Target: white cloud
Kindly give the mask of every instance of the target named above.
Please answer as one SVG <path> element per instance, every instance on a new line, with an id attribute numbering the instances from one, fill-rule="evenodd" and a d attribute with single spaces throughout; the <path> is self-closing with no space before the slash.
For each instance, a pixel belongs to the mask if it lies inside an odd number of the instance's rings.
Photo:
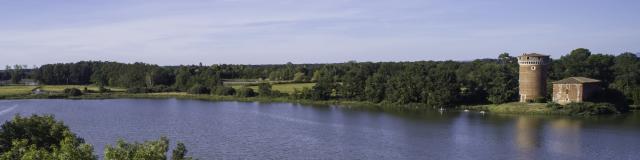
<path id="1" fill-rule="evenodd" d="M 339 62 L 351 60 L 365 61 L 414 60 L 436 60 L 449 59 L 464 60 L 494 56 L 501 52 L 507 51 L 516 54 L 523 52 L 537 51 L 549 54 L 562 54 L 576 47 L 588 47 L 608 53 L 616 53 L 620 49 L 637 49 L 638 35 L 637 24 L 624 27 L 609 27 L 607 32 L 587 25 L 574 26 L 552 20 L 538 21 L 534 18 L 522 18 L 505 14 L 491 5 L 508 6 L 502 3 L 452 3 L 448 1 L 434 1 L 412 0 L 404 1 L 364 0 L 339 0 L 327 1 L 305 0 L 223 0 L 219 1 L 158 1 L 149 4 L 144 1 L 119 1 L 102 5 L 76 4 L 68 11 L 35 16 L 28 13 L 19 13 L 24 16 L 0 16 L 0 18 L 14 18 L 0 23 L 0 65 L 17 63 L 26 64 L 39 64 L 85 60 L 106 60 L 126 62 L 140 61 L 159 64 L 226 63 L 283 63 L 288 61 L 312 63 L 317 62 Z M 25 25 L 36 22 L 42 26 Z"/>

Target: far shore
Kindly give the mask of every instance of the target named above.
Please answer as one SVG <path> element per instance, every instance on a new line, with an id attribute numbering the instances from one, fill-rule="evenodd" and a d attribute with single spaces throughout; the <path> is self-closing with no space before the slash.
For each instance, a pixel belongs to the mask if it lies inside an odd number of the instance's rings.
<path id="1" fill-rule="evenodd" d="M 85 99 L 171 99 L 169 98 L 214 101 L 227 101 L 250 102 L 270 102 L 293 103 L 307 105 L 333 105 L 346 107 L 369 108 L 394 109 L 401 109 L 421 111 L 436 111 L 441 109 L 429 107 L 423 104 L 416 103 L 406 104 L 398 104 L 382 102 L 383 103 L 376 103 L 364 101 L 334 100 L 329 100 L 321 101 L 302 99 L 294 99 L 287 97 L 263 97 L 259 96 L 253 97 L 222 96 L 218 95 L 202 94 L 189 94 L 185 92 L 138 93 L 126 93 L 122 88 L 109 88 L 113 91 L 105 93 L 97 93 L 97 87 L 93 86 L 64 86 L 48 85 L 44 87 L 50 89 L 46 94 L 34 94 L 30 91 L 26 92 L 27 89 L 32 89 L 39 86 L 28 87 L 22 91 L 17 91 L 13 94 L 0 95 L 0 100 L 33 99 L 70 99 L 74 100 Z M 441 110 L 455 111 L 457 112 L 470 111 L 494 114 L 540 115 L 569 115 L 568 113 L 552 109 L 545 103 L 528 103 L 512 102 L 501 104 L 485 104 L 465 106 L 460 106 L 452 108 L 444 108 Z M 71 87 L 82 88 L 87 87 L 89 92 L 79 96 L 68 96 L 60 92 L 66 87 Z"/>

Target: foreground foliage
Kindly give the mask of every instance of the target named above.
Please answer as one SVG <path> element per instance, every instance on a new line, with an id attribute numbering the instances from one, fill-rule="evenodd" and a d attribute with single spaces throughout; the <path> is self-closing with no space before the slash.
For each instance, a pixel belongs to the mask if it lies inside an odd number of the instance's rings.
<path id="1" fill-rule="evenodd" d="M 166 153 L 167 153 L 169 146 L 169 141 L 166 137 L 162 137 L 158 140 L 152 141 L 146 141 L 142 143 L 135 142 L 133 143 L 128 143 L 122 139 L 117 142 L 115 146 L 108 145 L 105 149 L 105 159 L 112 160 L 134 160 L 138 159 L 143 160 L 160 160 L 167 159 Z M 170 158 L 173 160 L 181 160 L 192 159 L 189 157 L 185 157 L 187 152 L 186 148 L 183 143 L 178 142 L 176 149 L 172 150 L 173 156 Z"/>
<path id="2" fill-rule="evenodd" d="M 18 115 L 11 121 L 6 122 L 1 126 L 0 135 L 0 150 L 1 154 L 0 159 L 77 159 L 81 160 L 90 159 L 97 159 L 93 152 L 93 148 L 91 145 L 84 143 L 84 140 L 78 137 L 70 131 L 70 129 L 61 122 L 54 120 L 53 116 L 40 116 L 34 115 L 30 117 L 22 117 Z"/>
<path id="3" fill-rule="evenodd" d="M 98 158 L 93 152 L 93 147 L 89 144 L 85 143 L 83 139 L 76 136 L 64 123 L 55 120 L 53 116 L 49 115 L 42 116 L 34 115 L 27 117 L 16 115 L 13 120 L 5 122 L 0 129 L 0 160 L 15 160 L 19 159 L 28 160 L 56 159 L 63 160 L 94 160 Z M 156 160 L 167 159 L 166 154 L 169 147 L 169 141 L 166 137 L 162 137 L 156 141 L 149 141 L 142 143 L 128 143 L 123 140 L 119 140 L 115 146 L 107 146 L 105 150 L 105 159 L 121 160 L 140 159 L 145 159 Z M 173 155 L 171 159 L 175 160 L 192 159 L 185 156 L 187 152 L 186 148 L 183 143 L 178 142 L 177 148 L 173 150 Z"/>

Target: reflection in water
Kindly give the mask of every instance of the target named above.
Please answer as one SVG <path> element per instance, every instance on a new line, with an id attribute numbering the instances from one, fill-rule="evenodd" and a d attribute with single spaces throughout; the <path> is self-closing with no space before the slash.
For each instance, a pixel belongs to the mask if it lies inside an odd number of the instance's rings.
<path id="1" fill-rule="evenodd" d="M 561 158 L 579 158 L 581 153 L 581 121 L 564 118 L 550 119 L 522 116 L 516 119 L 516 128 L 515 141 L 520 159 L 539 159 L 544 157 L 538 157 L 539 151 L 543 150 L 546 152 L 550 152 L 554 153 Z"/>
<path id="2" fill-rule="evenodd" d="M 557 119 L 550 121 L 550 123 L 549 144 L 550 145 L 545 148 L 549 148 L 549 152 L 555 152 L 558 154 L 567 156 L 574 157 L 580 156 L 581 150 L 580 151 L 581 141 L 580 133 L 581 129 L 581 122 L 576 120 L 566 119 Z"/>
<path id="3" fill-rule="evenodd" d="M 539 120 L 531 117 L 526 117 L 518 117 L 516 123 L 516 133 L 515 135 L 518 152 L 520 159 L 536 159 L 536 150 L 540 144 L 540 138 L 541 124 Z"/>
<path id="4" fill-rule="evenodd" d="M 529 159 L 640 159 L 640 112 L 616 117 L 570 118 L 558 116 L 504 115 L 448 111 L 440 112 L 436 109 L 385 107 L 354 108 L 330 106 L 311 106 L 281 103 L 214 102 L 170 99 L 166 100 L 122 99 L 118 100 L 34 100 L 0 101 L 0 122 L 8 120 L 17 112 L 23 115 L 38 114 L 54 114 L 80 136 L 93 145 L 97 153 L 101 154 L 105 146 L 121 138 L 131 141 L 143 141 L 165 135 L 172 140 L 185 142 L 191 156 L 203 159 L 385 159 L 395 160 L 434 159 L 506 160 Z"/>

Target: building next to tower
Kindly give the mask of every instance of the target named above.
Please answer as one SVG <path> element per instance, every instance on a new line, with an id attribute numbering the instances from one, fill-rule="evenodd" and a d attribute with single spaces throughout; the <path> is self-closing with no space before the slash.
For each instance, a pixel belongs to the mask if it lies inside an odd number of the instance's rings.
<path id="1" fill-rule="evenodd" d="M 552 98 L 553 102 L 564 105 L 570 103 L 576 103 L 583 102 L 587 100 L 596 93 L 603 89 L 598 84 L 602 81 L 598 80 L 584 77 L 570 77 L 557 81 L 553 82 L 553 93 Z"/>
<path id="2" fill-rule="evenodd" d="M 518 57 L 519 71 L 519 88 L 520 102 L 529 102 L 537 100 L 535 99 L 545 98 L 547 87 L 547 82 L 548 66 L 550 63 L 550 59 L 548 55 L 544 55 L 535 53 L 526 53 Z"/>

